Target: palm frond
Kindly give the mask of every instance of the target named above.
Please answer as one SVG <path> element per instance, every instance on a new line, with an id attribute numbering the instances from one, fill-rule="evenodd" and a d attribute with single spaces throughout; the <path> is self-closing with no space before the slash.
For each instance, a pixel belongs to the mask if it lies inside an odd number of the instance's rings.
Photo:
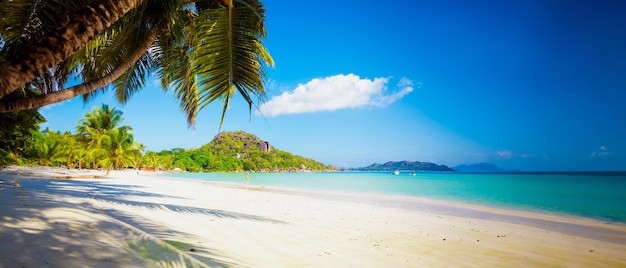
<path id="1" fill-rule="evenodd" d="M 192 61 L 192 46 L 187 42 L 194 33 L 189 31 L 184 22 L 191 22 L 197 15 L 185 9 L 181 8 L 171 13 L 171 21 L 167 24 L 168 29 L 160 37 L 156 45 L 152 51 L 155 61 L 159 66 L 157 73 L 161 81 L 162 87 L 167 90 L 171 89 L 178 100 L 180 108 L 187 116 L 187 125 L 194 128 L 197 114 L 199 110 L 199 101 L 197 76 L 193 69 L 194 64 Z"/>
<path id="2" fill-rule="evenodd" d="M 195 21 L 193 32 L 197 34 L 193 41 L 194 53 L 194 70 L 199 76 L 200 109 L 218 99 L 224 102 L 220 123 L 220 128 L 222 123 L 235 89 L 240 93 L 251 109 L 253 101 L 251 96 L 255 95 L 262 99 L 265 95 L 263 83 L 264 77 L 263 66 L 273 64 L 273 60 L 262 44 L 261 40 L 265 35 L 263 18 L 264 10 L 261 3 L 257 1 L 245 1 L 245 5 L 230 5 L 202 12 Z"/>
<path id="3" fill-rule="evenodd" d="M 146 83 L 146 79 L 149 75 L 151 70 L 152 63 L 152 59 L 149 54 L 150 53 L 145 53 L 132 67 L 127 70 L 125 74 L 124 74 L 114 81 L 112 85 L 115 90 L 116 95 L 117 99 L 120 103 L 125 104 L 135 93 L 139 91 L 144 87 Z"/>
<path id="4" fill-rule="evenodd" d="M 81 9 L 85 6 L 93 2 L 93 0 L 76 0 L 72 1 L 60 0 L 13 0 L 9 1 L 4 1 L 0 2 L 0 8 L 3 12 L 0 16 L 0 33 L 4 39 L 8 40 L 9 47 L 14 46 L 16 50 L 22 45 L 27 44 L 58 27 L 61 21 L 59 18 L 64 18 L 66 15 Z"/>
<path id="5" fill-rule="evenodd" d="M 85 66 L 89 66 L 89 69 L 84 69 L 81 73 L 83 81 L 92 81 L 108 74 L 122 63 L 134 61 L 138 52 L 139 44 L 146 42 L 155 33 L 161 33 L 167 25 L 167 20 L 181 8 L 175 8 L 180 5 L 179 0 L 151 0 L 144 2 L 135 9 L 129 12 L 108 29 L 105 33 L 98 36 L 99 40 L 94 40 L 88 50 L 80 57 Z M 122 75 L 110 85 L 114 90 L 119 102 L 124 103 L 137 92 L 143 88 L 146 80 L 155 66 L 155 57 L 149 49 Z M 108 86 L 83 95 L 84 101 L 88 101 L 97 95 L 107 90 Z"/>
<path id="6" fill-rule="evenodd" d="M 63 18 L 69 13 L 80 9 L 87 3 L 92 1 L 38 0 L 13 0 L 9 1 L 0 1 L 0 8 L 3 12 L 0 13 L 0 35 L 5 43 L 2 48 L 2 54 L 9 55 L 21 51 L 22 47 L 30 43 L 56 28 L 60 22 L 59 18 Z M 67 68 L 60 64 L 43 73 L 30 82 L 24 87 L 37 89 L 40 93 L 45 94 L 56 91 L 67 82 L 70 72 L 66 72 Z"/>
<path id="7" fill-rule="evenodd" d="M 4 1 L 0 2 L 0 10 L 4 11 L 0 15 L 0 34 L 4 40 L 10 44 L 21 38 L 29 24 L 33 24 L 30 19 L 33 13 L 33 10 L 36 10 L 37 2 L 30 0 L 18 0 L 14 1 Z"/>
<path id="8" fill-rule="evenodd" d="M 80 65 L 84 67 L 81 71 L 81 77 L 84 82 L 92 81 L 105 76 L 110 73 L 118 66 L 133 59 L 138 51 L 139 45 L 149 38 L 149 31 L 154 30 L 141 23 L 141 19 L 147 19 L 136 14 L 140 11 L 133 10 L 119 20 L 102 34 L 91 40 L 84 51 L 80 54 L 76 54 Z M 114 89 L 118 99 L 121 103 L 125 103 L 130 97 L 144 86 L 146 77 L 149 73 L 151 66 L 151 59 L 148 52 L 146 53 L 137 61 L 121 76 L 111 85 Z M 107 90 L 107 86 L 83 95 L 83 100 L 86 102 Z M 145 4 L 137 8 L 141 10 L 145 8 Z"/>
<path id="9" fill-rule="evenodd" d="M 159 72 L 162 84 L 166 88 L 171 87 L 176 97 L 179 101 L 181 110 L 187 114 L 187 122 L 189 126 L 194 126 L 197 113 L 199 109 L 198 82 L 194 73 L 193 74 L 192 64 L 188 55 L 189 52 L 184 49 L 184 47 L 176 46 L 165 48 L 167 52 L 163 60 L 164 64 Z"/>

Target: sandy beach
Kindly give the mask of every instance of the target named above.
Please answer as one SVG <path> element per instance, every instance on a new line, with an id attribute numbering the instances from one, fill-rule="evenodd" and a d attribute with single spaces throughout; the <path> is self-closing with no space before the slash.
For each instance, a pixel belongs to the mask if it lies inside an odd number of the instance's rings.
<path id="1" fill-rule="evenodd" d="M 605 223 L 595 220 L 482 207 L 420 198 L 342 193 L 300 191 L 165 178 L 133 170 L 115 171 L 106 179 L 52 179 L 53 175 L 102 174 L 97 171 L 81 171 L 35 167 L 6 167 L 0 171 L 0 267 L 558 267 L 626 267 L 626 225 Z"/>

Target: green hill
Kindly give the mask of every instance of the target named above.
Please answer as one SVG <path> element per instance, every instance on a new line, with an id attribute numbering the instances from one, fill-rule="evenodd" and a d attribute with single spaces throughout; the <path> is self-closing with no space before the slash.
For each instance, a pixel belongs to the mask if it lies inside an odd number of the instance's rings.
<path id="1" fill-rule="evenodd" d="M 232 132 L 222 132 L 215 136 L 212 141 L 196 149 L 185 150 L 181 149 L 175 149 L 158 153 L 160 159 L 170 154 L 172 162 L 171 168 L 179 168 L 183 170 L 196 172 L 201 171 L 246 171 L 269 172 L 292 172 L 315 171 L 329 171 L 334 169 L 330 166 L 328 166 L 314 160 L 292 154 L 273 147 L 269 141 L 265 141 L 254 135 L 241 131 L 236 131 Z"/>
<path id="2" fill-rule="evenodd" d="M 366 171 L 391 171 L 398 170 L 421 171 L 454 171 L 454 170 L 444 165 L 438 165 L 433 163 L 416 161 L 415 162 L 407 161 L 401 161 L 397 162 L 393 161 L 390 161 L 383 164 L 375 163 L 366 167 L 358 168 L 355 170 Z"/>

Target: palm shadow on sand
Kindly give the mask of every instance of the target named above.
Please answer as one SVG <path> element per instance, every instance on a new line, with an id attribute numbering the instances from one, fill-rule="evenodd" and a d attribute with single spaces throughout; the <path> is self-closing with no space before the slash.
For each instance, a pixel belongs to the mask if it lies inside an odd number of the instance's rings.
<path id="1" fill-rule="evenodd" d="M 31 178 L 18 180 L 21 187 L 5 187 L 0 194 L 0 218 L 3 222 L 0 226 L 0 244 L 6 245 L 0 247 L 0 267 L 12 267 L 26 264 L 38 266 L 72 266 L 78 264 L 87 264 L 94 267 L 114 267 L 132 263 L 141 265 L 150 264 L 157 264 L 161 266 L 212 267 L 225 267 L 238 266 L 233 260 L 221 255 L 209 245 L 192 245 L 181 242 L 177 238 L 189 237 L 189 234 L 169 229 L 126 212 L 108 208 L 107 204 L 120 204 L 131 208 L 187 213 L 209 217 L 268 222 L 282 224 L 283 222 L 260 216 L 221 210 L 144 201 L 134 201 L 134 199 L 148 197 L 158 200 L 162 198 L 181 198 L 177 197 L 144 192 L 140 186 L 104 184 L 97 181 Z M 91 221 L 63 221 L 62 218 L 51 214 L 53 211 L 90 217 Z M 92 202 L 87 199 L 94 199 L 99 202 Z M 93 204 L 106 204 L 101 207 Z M 28 176 L 33 174 L 21 174 Z"/>

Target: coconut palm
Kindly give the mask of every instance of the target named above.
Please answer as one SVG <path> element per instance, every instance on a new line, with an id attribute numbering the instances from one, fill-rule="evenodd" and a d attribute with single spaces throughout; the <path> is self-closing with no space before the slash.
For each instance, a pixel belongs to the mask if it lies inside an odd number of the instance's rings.
<path id="1" fill-rule="evenodd" d="M 0 71 L 3 75 L 0 79 L 0 97 L 5 96 L 16 89 L 30 82 L 38 76 L 54 67 L 83 47 L 93 38 L 104 31 L 119 19 L 143 1 L 139 0 L 114 0 L 80 1 L 40 1 L 15 0 L 0 2 L 3 11 L 0 19 L 2 28 L 0 33 L 10 49 L 8 59 L 0 64 Z"/>
<path id="2" fill-rule="evenodd" d="M 97 166 L 107 168 L 107 176 L 112 168 L 119 168 L 123 165 L 136 166 L 137 162 L 141 155 L 142 145 L 134 142 L 133 135 L 129 132 L 133 129 L 128 126 L 122 126 L 120 125 L 123 120 L 123 112 L 103 103 L 100 107 L 94 107 L 93 111 L 86 112 L 84 117 L 79 120 L 79 124 L 76 128 L 77 132 L 77 137 L 82 137 L 83 143 L 87 147 L 84 151 L 78 150 L 74 152 L 74 158 L 78 160 L 78 166 L 82 168 L 83 160 L 87 160 L 86 165 L 93 167 Z"/>
<path id="3" fill-rule="evenodd" d="M 135 142 L 134 145 L 134 149 L 135 149 L 140 153 L 132 155 L 133 161 L 133 167 L 137 169 L 141 166 L 144 160 L 144 158 L 143 154 L 146 148 L 144 144 L 139 143 Z"/>
<path id="4" fill-rule="evenodd" d="M 159 157 L 155 152 L 149 151 L 142 156 L 142 163 L 141 163 L 143 167 L 154 168 L 158 167 L 157 162 Z"/>
<path id="5" fill-rule="evenodd" d="M 69 1 L 40 0 L 20 0 L 24 7 L 2 2 L 0 7 L 10 15 L 15 15 L 24 9 L 22 16 L 9 16 L 2 23 L 1 35 L 8 40 L 3 52 L 8 55 L 6 60 L 0 63 L 0 73 L 12 73 L 5 77 L 0 77 L 0 97 L 32 80 L 38 74 L 44 82 L 46 77 L 54 77 L 57 82 L 42 83 L 41 96 L 19 101 L 0 101 L 0 112 L 38 107 L 88 93 L 87 98 L 104 89 L 110 82 L 120 101 L 124 102 L 145 85 L 145 78 L 153 71 L 158 76 L 164 89 L 170 88 L 179 100 L 181 108 L 186 114 L 189 125 L 193 125 L 198 112 L 204 107 L 215 100 L 223 100 L 222 120 L 231 99 L 236 92 L 242 95 L 252 109 L 252 95 L 264 100 L 263 69 L 266 64 L 272 65 L 273 61 L 260 41 L 265 37 L 263 4 L 255 0 L 214 0 L 206 1 L 166 0 L 126 1 L 111 11 L 123 13 L 111 17 L 112 22 L 92 36 L 83 37 L 79 40 L 88 39 L 83 43 L 67 41 L 67 53 L 57 57 L 55 51 L 29 55 L 14 52 L 36 50 L 45 42 L 50 42 L 56 30 L 70 27 L 75 21 L 56 22 L 59 26 L 53 29 L 38 27 L 41 21 L 55 21 L 49 18 L 50 14 L 58 16 L 58 10 L 44 12 L 32 7 L 37 3 L 53 3 L 62 6 Z M 53 85 L 61 85 L 72 75 L 76 75 L 83 81 L 79 85 L 65 89 L 56 89 Z M 76 8 L 64 11 L 82 15 L 80 7 L 89 5 L 73 3 Z M 56 49 L 66 48 L 64 43 L 52 47 Z M 94 3 L 115 2 L 110 0 L 99 0 Z M 45 65 L 43 69 L 32 65 Z M 11 27 L 19 24 L 25 27 Z M 48 53 L 56 57 L 47 57 Z"/>
<path id="6" fill-rule="evenodd" d="M 83 165 L 88 156 L 88 149 L 84 147 L 78 147 L 74 152 L 74 159 L 79 169 L 83 169 Z"/>
<path id="7" fill-rule="evenodd" d="M 173 168 L 173 166 L 174 156 L 171 154 L 163 154 L 159 156 L 157 164 L 157 168 L 160 170 L 168 170 Z"/>
<path id="8" fill-rule="evenodd" d="M 98 164 L 107 169 L 107 171 L 104 177 L 108 176 L 112 168 L 118 169 L 128 166 L 133 166 L 137 157 L 141 155 L 141 152 L 138 148 L 138 144 L 134 142 L 134 138 L 132 134 L 122 129 L 116 128 L 105 134 L 100 134 L 98 138 L 97 148 L 93 149 L 92 154 L 97 160 Z"/>
<path id="9" fill-rule="evenodd" d="M 106 133 L 118 128 L 124 131 L 129 131 L 133 129 L 129 126 L 120 126 L 119 124 L 124 120 L 122 111 L 116 109 L 106 104 L 102 104 L 101 107 L 94 107 L 93 111 L 86 112 L 84 117 L 79 120 L 79 125 L 75 128 L 79 135 L 93 136 L 93 135 Z"/>
<path id="10" fill-rule="evenodd" d="M 64 159 L 65 157 L 65 165 L 69 168 L 73 168 L 78 165 L 76 161 L 77 159 L 77 155 L 78 151 L 82 146 L 74 136 L 70 132 L 66 132 L 62 134 L 61 133 L 60 138 L 61 143 Z"/>
<path id="11" fill-rule="evenodd" d="M 43 132 L 36 131 L 32 131 L 33 139 L 31 146 L 36 159 L 37 159 L 38 164 L 48 166 L 52 165 L 63 160 L 64 153 L 61 140 L 61 134 L 50 130 L 46 128 Z"/>

